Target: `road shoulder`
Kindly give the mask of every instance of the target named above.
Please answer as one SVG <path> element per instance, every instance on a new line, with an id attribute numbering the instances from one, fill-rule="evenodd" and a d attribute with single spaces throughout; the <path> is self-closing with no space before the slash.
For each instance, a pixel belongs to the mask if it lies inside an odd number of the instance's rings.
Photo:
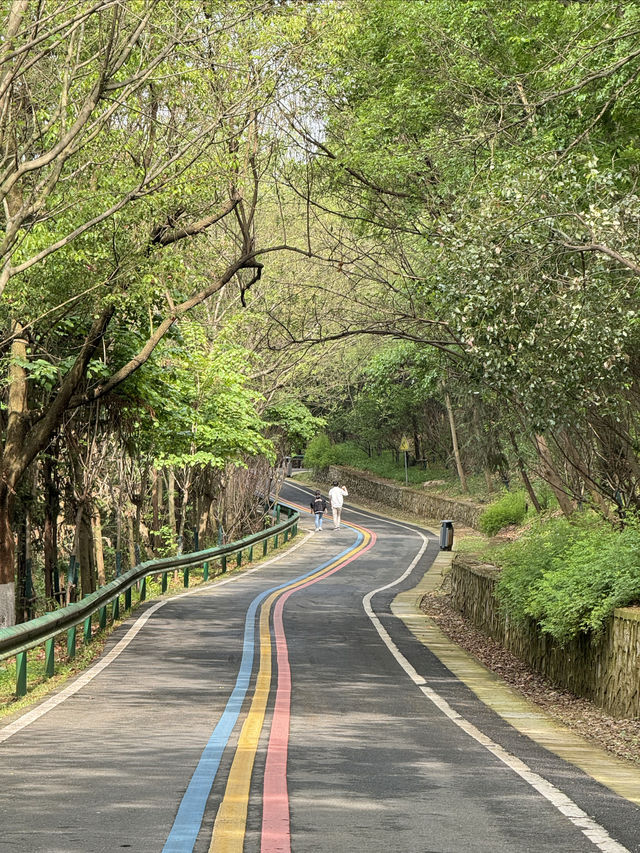
<path id="1" fill-rule="evenodd" d="M 614 756 L 578 735 L 554 719 L 521 695 L 445 635 L 431 618 L 421 610 L 420 605 L 423 596 L 440 588 L 443 576 L 451 565 L 452 553 L 440 551 L 431 568 L 414 588 L 400 593 L 392 602 L 392 612 L 406 624 L 411 633 L 433 653 L 451 672 L 471 689 L 480 700 L 498 714 L 513 727 L 556 755 L 578 767 L 595 780 L 631 802 L 640 806 L 640 768 Z"/>

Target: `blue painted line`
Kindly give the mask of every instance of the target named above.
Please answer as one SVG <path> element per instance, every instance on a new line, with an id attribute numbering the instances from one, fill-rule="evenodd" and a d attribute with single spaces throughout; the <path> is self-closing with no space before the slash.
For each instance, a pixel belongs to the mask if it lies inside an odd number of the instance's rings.
<path id="1" fill-rule="evenodd" d="M 352 551 L 365 538 L 359 531 L 355 543 L 325 563 L 300 576 L 267 590 L 256 597 L 251 603 L 246 613 L 242 655 L 238 676 L 233 690 L 220 719 L 205 747 L 181 802 L 171 830 L 161 853 L 192 853 L 201 825 L 206 805 L 221 759 L 239 715 L 248 689 L 255 656 L 255 619 L 257 610 L 262 601 L 272 593 L 305 579 L 327 567 Z"/>

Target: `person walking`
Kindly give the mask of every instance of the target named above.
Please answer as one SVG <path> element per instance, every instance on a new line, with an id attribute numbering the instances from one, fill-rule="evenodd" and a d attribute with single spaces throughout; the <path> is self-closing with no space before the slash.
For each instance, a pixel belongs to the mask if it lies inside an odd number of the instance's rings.
<path id="1" fill-rule="evenodd" d="M 340 486 L 338 481 L 334 481 L 332 487 L 329 491 L 329 497 L 331 505 L 333 519 L 334 525 L 334 529 L 339 529 L 341 520 L 341 515 L 344 497 L 349 495 L 346 487 Z"/>
<path id="2" fill-rule="evenodd" d="M 315 517 L 315 531 L 322 531 L 322 525 L 323 515 L 327 508 L 327 503 L 319 490 L 316 490 L 314 498 L 310 503 L 311 509 Z"/>

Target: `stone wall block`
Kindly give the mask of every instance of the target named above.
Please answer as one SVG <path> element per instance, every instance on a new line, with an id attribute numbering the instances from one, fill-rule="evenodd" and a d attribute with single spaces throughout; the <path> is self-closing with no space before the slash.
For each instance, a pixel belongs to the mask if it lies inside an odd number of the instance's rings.
<path id="1" fill-rule="evenodd" d="M 496 568 L 475 562 L 461 555 L 455 555 L 451 572 L 451 591 L 453 605 L 477 628 L 500 643 L 538 672 L 560 687 L 589 699 L 614 716 L 622 718 L 640 718 L 640 608 L 619 608 L 602 632 L 596 636 L 583 634 L 561 647 L 549 635 L 541 632 L 533 619 L 524 624 L 515 623 L 501 611 L 494 594 L 499 572 Z"/>
<path id="2" fill-rule="evenodd" d="M 418 490 L 344 466 L 329 466 L 329 481 L 338 480 L 347 487 L 351 496 L 355 499 L 359 497 L 405 511 L 420 516 L 426 520 L 437 520 L 450 519 L 460 525 L 475 528 L 479 517 L 485 507 L 471 501 L 450 499 L 436 493 Z"/>

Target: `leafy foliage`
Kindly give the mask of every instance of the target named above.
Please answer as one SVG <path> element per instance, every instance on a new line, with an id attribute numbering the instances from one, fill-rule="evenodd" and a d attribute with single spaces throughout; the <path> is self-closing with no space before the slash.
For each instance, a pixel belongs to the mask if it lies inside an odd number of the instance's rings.
<path id="1" fill-rule="evenodd" d="M 520 525 L 525 517 L 527 509 L 526 492 L 519 491 L 517 492 L 506 492 L 482 513 L 478 521 L 478 529 L 489 536 L 493 536 L 500 530 L 508 525 Z"/>
<path id="2" fill-rule="evenodd" d="M 313 469 L 314 473 L 319 474 L 327 469 L 330 464 L 334 464 L 335 460 L 330 440 L 326 433 L 320 433 L 309 442 L 304 455 L 304 466 Z"/>
<path id="3" fill-rule="evenodd" d="M 521 540 L 500 549 L 496 556 L 503 570 L 497 587 L 497 594 L 504 608 L 512 618 L 520 620 L 532 618 L 560 644 L 581 632 L 600 631 L 615 608 L 640 602 L 640 526 L 634 521 L 621 532 L 613 530 L 590 514 L 584 514 L 572 522 L 562 519 L 552 519 L 537 525 Z"/>

